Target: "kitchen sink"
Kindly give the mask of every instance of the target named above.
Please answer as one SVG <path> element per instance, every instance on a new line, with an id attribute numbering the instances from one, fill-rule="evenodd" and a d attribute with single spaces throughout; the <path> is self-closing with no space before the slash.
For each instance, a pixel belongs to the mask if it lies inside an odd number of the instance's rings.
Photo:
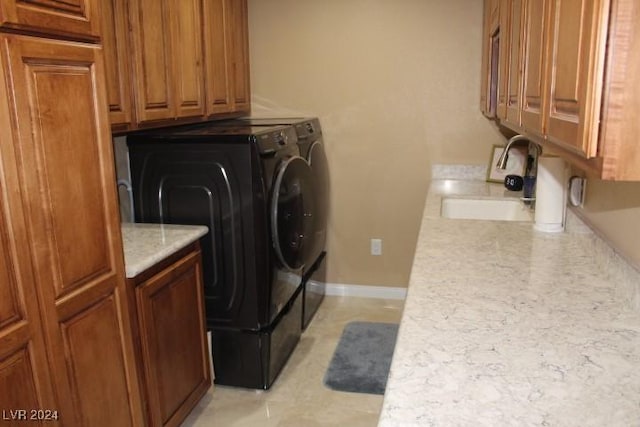
<path id="1" fill-rule="evenodd" d="M 523 221 L 532 222 L 534 216 L 533 212 L 529 207 L 525 206 L 521 200 L 517 199 L 493 199 L 471 198 L 443 198 L 441 205 L 441 216 L 445 218 L 458 219 L 492 220 L 505 221 Z"/>

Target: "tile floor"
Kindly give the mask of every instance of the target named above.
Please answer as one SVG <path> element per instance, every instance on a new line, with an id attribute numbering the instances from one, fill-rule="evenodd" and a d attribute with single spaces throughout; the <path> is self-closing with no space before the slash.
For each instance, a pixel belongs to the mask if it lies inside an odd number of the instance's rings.
<path id="1" fill-rule="evenodd" d="M 218 386 L 208 392 L 184 423 L 183 427 L 201 427 L 205 426 L 226 427 L 290 427 L 339 426 L 362 427 L 376 427 L 383 397 L 378 395 L 338 392 L 327 388 L 323 383 L 323 378 L 343 329 L 347 323 L 355 320 L 399 323 L 404 301 L 347 297 L 326 297 L 283 370 L 269 391 L 260 391 Z"/>

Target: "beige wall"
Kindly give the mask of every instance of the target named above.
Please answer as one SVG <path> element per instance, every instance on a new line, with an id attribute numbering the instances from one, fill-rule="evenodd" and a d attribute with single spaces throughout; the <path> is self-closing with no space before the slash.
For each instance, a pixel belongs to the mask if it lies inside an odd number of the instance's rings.
<path id="1" fill-rule="evenodd" d="M 249 0 L 249 13 L 253 112 L 255 116 L 312 115 L 321 118 L 331 170 L 332 204 L 328 242 L 327 282 L 392 286 L 407 286 L 422 209 L 430 175 L 430 165 L 436 163 L 487 164 L 490 145 L 503 141 L 495 127 L 479 113 L 480 46 L 482 23 L 482 0 Z M 383 256 L 369 256 L 369 238 L 383 238 Z"/>
<path id="2" fill-rule="evenodd" d="M 640 269 L 640 183 L 630 182 L 609 182 L 592 179 L 588 179 L 584 208 L 579 210 L 583 217 L 624 257 Z"/>

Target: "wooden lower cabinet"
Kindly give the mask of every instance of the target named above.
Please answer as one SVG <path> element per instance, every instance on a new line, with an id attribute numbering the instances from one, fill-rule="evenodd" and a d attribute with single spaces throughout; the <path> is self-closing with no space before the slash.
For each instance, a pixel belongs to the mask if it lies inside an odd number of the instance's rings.
<path id="1" fill-rule="evenodd" d="M 211 386 L 211 377 L 204 311 L 203 290 L 201 271 L 201 253 L 197 243 L 168 259 L 129 281 L 129 298 L 135 301 L 136 308 L 139 361 L 149 424 L 153 426 L 178 426 Z"/>

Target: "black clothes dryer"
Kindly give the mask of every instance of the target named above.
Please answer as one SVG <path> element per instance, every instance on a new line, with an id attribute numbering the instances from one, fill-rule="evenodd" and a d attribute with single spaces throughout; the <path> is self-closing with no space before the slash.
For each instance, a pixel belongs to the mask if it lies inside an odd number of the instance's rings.
<path id="1" fill-rule="evenodd" d="M 302 292 L 301 279 L 306 265 L 312 262 L 315 208 L 311 168 L 306 160 L 299 156 L 296 133 L 292 128 L 284 126 L 259 127 L 247 126 L 221 127 L 209 123 L 145 132 L 129 136 L 128 140 L 136 222 L 199 224 L 209 226 L 209 232 L 203 239 L 202 246 L 207 326 L 211 330 L 215 380 L 218 384 L 266 389 L 270 387 L 299 340 L 302 309 Z"/>
<path id="2" fill-rule="evenodd" d="M 330 190 L 329 167 L 325 151 L 321 126 L 318 118 L 302 118 L 298 117 L 280 118 L 262 118 L 247 117 L 238 119 L 223 121 L 218 125 L 234 125 L 241 124 L 265 127 L 283 125 L 291 126 L 295 129 L 301 157 L 305 158 L 311 167 L 313 175 L 315 202 L 316 207 L 315 211 L 313 248 L 311 250 L 313 261 L 304 267 L 303 276 L 303 305 L 302 328 L 305 329 L 309 324 L 324 298 L 326 278 L 325 273 L 326 245 L 326 238 L 328 219 Z"/>

